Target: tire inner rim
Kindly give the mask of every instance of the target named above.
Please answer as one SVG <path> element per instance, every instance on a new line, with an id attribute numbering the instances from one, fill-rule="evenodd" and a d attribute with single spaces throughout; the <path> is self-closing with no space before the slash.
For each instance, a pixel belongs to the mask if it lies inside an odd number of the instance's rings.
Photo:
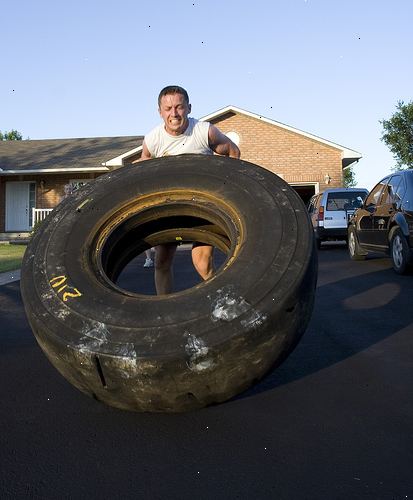
<path id="1" fill-rule="evenodd" d="M 107 286 L 127 295 L 136 295 L 136 293 L 120 288 L 116 283 L 121 273 L 132 260 L 146 250 L 157 245 L 171 243 L 180 244 L 198 242 L 214 246 L 225 254 L 225 261 L 217 272 L 221 272 L 233 263 L 244 241 L 245 233 L 241 220 L 235 208 L 209 193 L 181 190 L 175 190 L 142 196 L 106 215 L 91 243 L 89 258 L 98 279 Z"/>

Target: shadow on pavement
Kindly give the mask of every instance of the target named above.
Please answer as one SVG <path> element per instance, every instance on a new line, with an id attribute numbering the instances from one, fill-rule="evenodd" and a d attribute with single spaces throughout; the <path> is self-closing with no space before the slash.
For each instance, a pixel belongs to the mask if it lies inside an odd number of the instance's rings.
<path id="1" fill-rule="evenodd" d="M 249 391 L 226 403 L 183 414 L 139 414 L 111 408 L 82 394 L 57 373 L 40 350 L 29 328 L 21 301 L 18 282 L 0 287 L 0 429 L 0 497 L 6 499 L 26 498 L 59 499 L 72 498 L 215 499 L 266 498 L 308 500 L 324 498 L 350 499 L 370 499 L 405 498 L 411 490 L 412 427 L 411 368 L 412 277 L 396 276 L 389 267 L 388 259 L 374 259 L 361 263 L 350 263 L 345 252 L 320 250 L 319 282 L 314 313 L 308 329 L 295 350 L 285 362 Z M 188 284 L 196 277 L 190 269 L 177 269 L 177 281 Z M 136 262 L 136 271 L 148 280 L 154 271 L 142 268 L 143 262 Z M 177 267 L 188 255 L 178 253 Z M 376 347 L 385 338 L 386 346 Z M 404 335 L 394 335 L 404 329 Z"/>
<path id="2" fill-rule="evenodd" d="M 411 275 L 401 276 L 396 274 L 391 267 L 390 259 L 377 254 L 362 262 L 353 262 L 345 258 L 341 261 L 331 257 L 335 255 L 342 259 L 342 247 L 329 247 L 329 252 L 323 253 L 323 248 L 319 252 L 320 264 L 318 284 L 313 315 L 309 325 L 297 347 L 285 361 L 271 372 L 260 382 L 239 397 L 245 397 L 283 385 L 329 367 L 365 350 L 409 326 L 413 328 L 413 308 L 410 301 L 413 296 L 413 280 Z M 340 279 L 340 275 L 348 276 Z"/>

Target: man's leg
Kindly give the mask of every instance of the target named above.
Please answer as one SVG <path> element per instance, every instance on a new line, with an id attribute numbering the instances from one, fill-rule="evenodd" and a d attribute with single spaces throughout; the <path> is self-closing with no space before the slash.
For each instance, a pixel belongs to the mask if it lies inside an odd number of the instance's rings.
<path id="1" fill-rule="evenodd" d="M 145 258 L 146 256 L 145 262 L 143 267 L 148 268 L 148 267 L 152 267 L 154 266 L 153 259 L 153 252 L 152 248 L 145 250 Z"/>
<path id="2" fill-rule="evenodd" d="M 159 295 L 171 293 L 173 285 L 172 265 L 174 256 L 176 251 L 177 245 L 172 243 L 172 244 L 159 245 L 155 247 L 155 285 L 158 296 Z"/>
<path id="3" fill-rule="evenodd" d="M 195 268 L 199 275 L 205 280 L 213 276 L 214 271 L 213 264 L 213 251 L 214 247 L 212 246 L 198 243 L 194 243 L 192 250 L 192 261 Z"/>

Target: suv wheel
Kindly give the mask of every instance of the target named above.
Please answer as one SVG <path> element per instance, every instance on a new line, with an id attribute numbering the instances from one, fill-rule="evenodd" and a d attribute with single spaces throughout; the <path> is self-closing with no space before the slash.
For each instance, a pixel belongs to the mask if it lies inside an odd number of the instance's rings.
<path id="1" fill-rule="evenodd" d="M 400 229 L 395 229 L 391 236 L 390 249 L 390 253 L 394 270 L 399 274 L 403 274 L 406 273 L 409 267 L 409 259 L 410 253 L 408 245 L 406 239 L 402 233 Z"/>
<path id="2" fill-rule="evenodd" d="M 363 260 L 367 257 L 367 252 L 361 250 L 358 242 L 356 232 L 354 226 L 350 226 L 348 232 L 348 247 L 350 258 L 353 260 Z"/>

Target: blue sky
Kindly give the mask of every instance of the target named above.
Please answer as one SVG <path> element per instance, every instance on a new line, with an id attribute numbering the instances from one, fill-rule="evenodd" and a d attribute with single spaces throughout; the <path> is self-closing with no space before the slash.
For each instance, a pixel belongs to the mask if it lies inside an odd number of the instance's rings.
<path id="1" fill-rule="evenodd" d="M 382 127 L 378 121 L 392 117 L 399 99 L 409 103 L 413 99 L 412 30 L 413 0 L 254 0 L 156 0 L 144 1 L 72 0 L 68 2 L 45 0 L 21 0 L 2 4 L 2 45 L 0 89 L 0 131 L 16 129 L 30 139 L 131 135 L 142 135 L 159 122 L 156 101 L 159 90 L 167 84 L 180 84 L 189 91 L 193 116 L 200 117 L 231 104 L 358 151 L 364 156 L 354 169 L 359 186 L 370 188 L 396 165 L 392 155 L 381 139 Z"/>

